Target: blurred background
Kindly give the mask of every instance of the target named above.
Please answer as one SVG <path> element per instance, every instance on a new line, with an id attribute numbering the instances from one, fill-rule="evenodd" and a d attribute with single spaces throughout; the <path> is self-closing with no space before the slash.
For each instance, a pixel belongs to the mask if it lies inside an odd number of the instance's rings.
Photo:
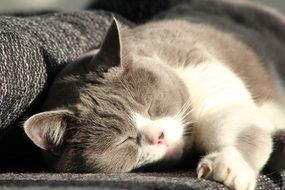
<path id="1" fill-rule="evenodd" d="M 0 12 L 30 11 L 33 10 L 33 11 L 42 10 L 64 10 L 68 11 L 79 10 L 84 8 L 93 0 L 0 0 Z M 276 8 L 280 10 L 285 13 L 285 0 L 251 0 L 253 1 L 262 3 Z"/>
<path id="2" fill-rule="evenodd" d="M 262 3 L 276 8 L 285 13 L 285 0 L 253 0 L 251 1 Z"/>
<path id="3" fill-rule="evenodd" d="M 33 10 L 33 11 L 54 9 L 59 10 L 66 10 L 70 11 L 75 10 L 79 10 L 84 8 L 93 0 L 0 0 L 0 11 L 3 12 L 27 11 L 29 11 Z"/>

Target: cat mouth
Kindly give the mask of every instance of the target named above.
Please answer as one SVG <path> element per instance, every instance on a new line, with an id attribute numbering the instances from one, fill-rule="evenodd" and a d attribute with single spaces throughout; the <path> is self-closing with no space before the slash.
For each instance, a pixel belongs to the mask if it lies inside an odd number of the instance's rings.
<path id="1" fill-rule="evenodd" d="M 157 139 L 151 143 L 149 144 L 153 146 L 153 147 L 157 147 L 157 152 L 161 152 L 161 160 L 176 160 L 180 158 L 181 158 L 183 152 L 184 142 L 183 140 L 179 139 L 167 138 L 171 135 L 169 135 L 166 133 L 164 133 L 163 137 Z"/>

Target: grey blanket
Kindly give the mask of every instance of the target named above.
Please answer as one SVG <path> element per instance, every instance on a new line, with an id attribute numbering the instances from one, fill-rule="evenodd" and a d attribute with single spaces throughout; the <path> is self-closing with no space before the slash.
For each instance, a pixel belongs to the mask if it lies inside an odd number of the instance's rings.
<path id="1" fill-rule="evenodd" d="M 0 59 L 0 112 L 0 129 L 10 125 L 22 114 L 43 91 L 45 87 L 61 67 L 60 66 L 73 60 L 85 52 L 98 47 L 110 22 L 111 14 L 104 13 L 99 11 L 89 12 L 81 12 L 73 13 L 53 13 L 36 16 L 21 17 L 11 16 L 4 16 L 0 17 L 0 50 L 1 54 Z"/>
<path id="2" fill-rule="evenodd" d="M 20 125 L 24 118 L 38 111 L 53 78 L 63 66 L 85 52 L 98 47 L 111 20 L 111 13 L 93 10 L 68 13 L 50 13 L 38 15 L 18 16 L 0 16 L 0 130 L 0 166 L 0 171 L 9 173 L 0 174 L 0 189 L 17 189 L 21 188 L 32 189 L 47 189 L 51 188 L 60 189 L 226 189 L 222 184 L 205 180 L 198 180 L 192 172 L 144 173 L 116 174 L 60 174 L 50 173 L 40 158 L 40 152 L 23 134 Z M 172 0 L 142 0 L 138 1 L 128 0 L 105 0 L 95 2 L 92 7 L 116 12 L 137 23 L 146 21 L 159 12 L 169 8 L 180 1 Z M 285 172 L 277 172 L 259 176 L 257 189 L 285 189 Z M 37 173 L 19 173 L 21 172 L 39 172 Z"/>

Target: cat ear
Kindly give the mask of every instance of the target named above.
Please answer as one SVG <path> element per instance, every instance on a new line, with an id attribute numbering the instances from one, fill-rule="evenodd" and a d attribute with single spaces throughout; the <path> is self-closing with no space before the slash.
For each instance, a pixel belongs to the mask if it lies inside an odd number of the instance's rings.
<path id="1" fill-rule="evenodd" d="M 121 40 L 118 23 L 115 18 L 114 18 L 107 32 L 98 54 L 98 61 L 99 65 L 101 63 L 106 64 L 109 66 L 119 66 L 121 63 Z"/>
<path id="2" fill-rule="evenodd" d="M 91 52 L 82 57 L 79 61 L 79 65 L 81 65 L 80 62 L 84 64 L 84 68 L 87 68 L 91 70 L 98 71 L 98 69 L 102 71 L 105 71 L 112 67 L 121 66 L 125 68 L 127 68 L 131 65 L 132 59 L 127 48 L 125 42 L 123 45 L 122 40 L 122 35 L 120 29 L 120 27 L 118 21 L 114 18 L 107 32 L 100 48 L 100 49 L 95 52 Z"/>
<path id="3" fill-rule="evenodd" d="M 62 143 L 63 141 L 63 137 L 67 126 L 66 121 L 67 116 L 70 115 L 70 112 L 66 110 L 59 110 L 55 111 L 50 111 L 44 112 L 37 114 L 34 115 L 24 122 L 24 130 L 28 137 L 38 146 L 43 149 L 48 150 L 54 150 L 59 147 Z"/>

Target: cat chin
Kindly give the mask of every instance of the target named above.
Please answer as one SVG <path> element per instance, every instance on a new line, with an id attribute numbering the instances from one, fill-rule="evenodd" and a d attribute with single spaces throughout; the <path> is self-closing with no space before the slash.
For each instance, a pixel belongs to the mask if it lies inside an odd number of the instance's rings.
<path id="1" fill-rule="evenodd" d="M 183 154 L 183 145 L 184 145 L 183 141 L 178 141 L 180 142 L 175 142 L 167 145 L 167 150 L 164 156 L 164 159 L 169 160 L 177 160 L 181 158 Z"/>

